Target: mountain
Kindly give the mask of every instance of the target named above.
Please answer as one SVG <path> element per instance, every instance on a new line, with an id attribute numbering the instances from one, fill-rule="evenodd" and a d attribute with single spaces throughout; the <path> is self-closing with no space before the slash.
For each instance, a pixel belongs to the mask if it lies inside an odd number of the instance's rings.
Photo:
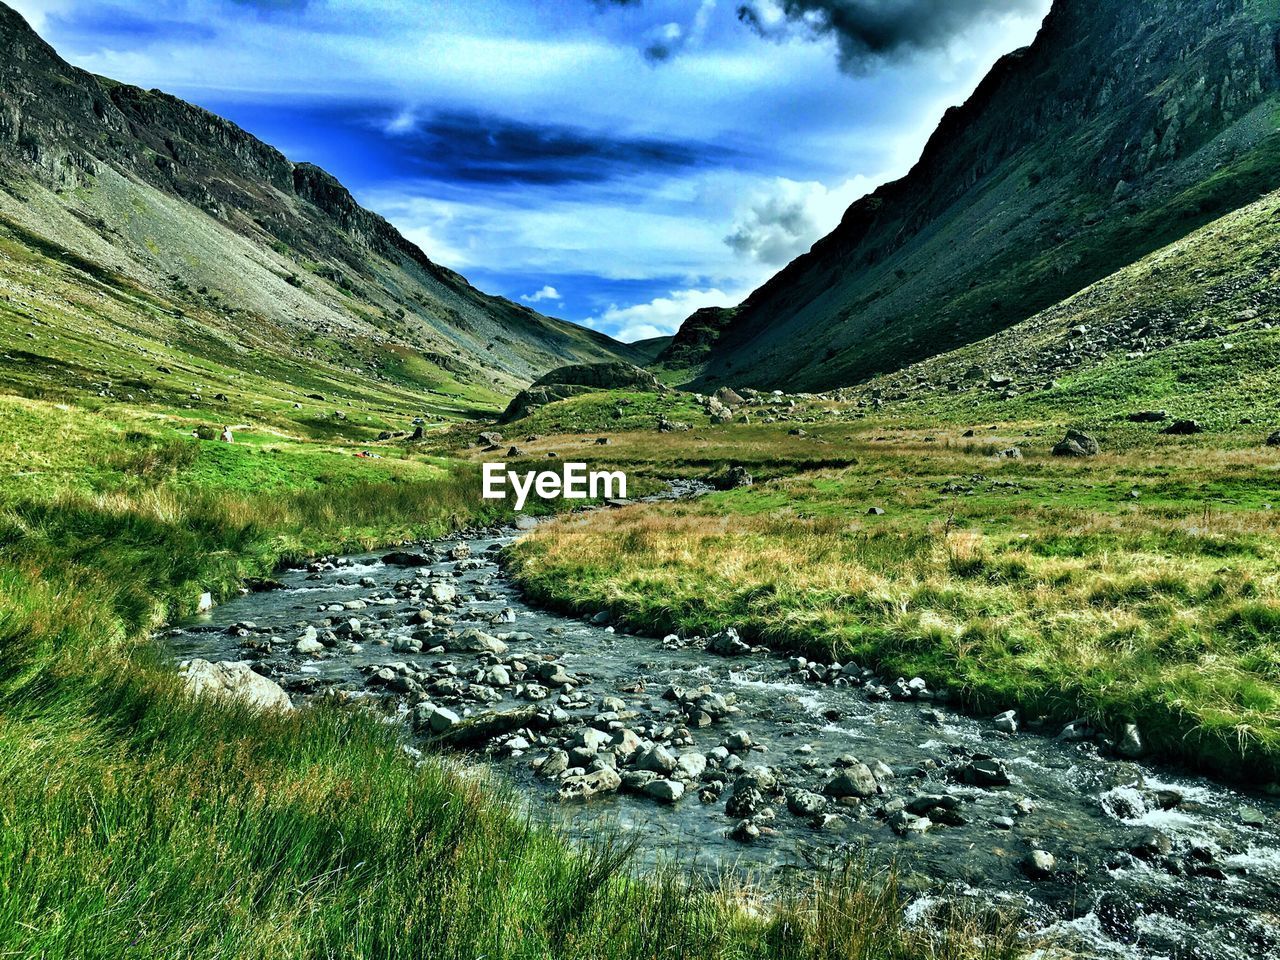
<path id="1" fill-rule="evenodd" d="M 1272 0 L 1057 0 L 1033 44 L 1001 59 L 965 105 L 948 111 L 910 174 L 853 204 L 835 230 L 755 292 L 715 329 L 706 316 L 692 316 L 660 361 L 678 367 L 682 345 L 696 340 L 703 355 L 700 383 L 814 389 L 848 385 L 975 341 L 1015 324 L 1280 185 L 1280 34 L 1280 7 Z"/>
<path id="2" fill-rule="evenodd" d="M 60 268 L 75 260 L 114 289 L 136 288 L 155 302 L 148 318 L 159 340 L 199 340 L 191 349 L 222 349 L 233 367 L 237 352 L 326 366 L 402 387 L 468 397 L 477 403 L 495 403 L 550 369 L 573 362 L 649 359 L 650 353 L 476 290 L 462 276 L 433 262 L 383 218 L 361 207 L 337 180 L 314 165 L 296 162 L 222 118 L 159 91 L 148 91 L 89 74 L 64 62 L 12 9 L 0 8 L 0 230 L 35 256 L 50 257 Z"/>
<path id="3" fill-rule="evenodd" d="M 1280 359 L 1280 289 L 1273 281 L 1280 267 L 1280 193 L 1279 189 L 1150 254 L 1030 318 L 985 339 L 830 394 L 835 399 L 929 423 L 968 416 L 974 424 L 1009 420 L 1058 428 L 1067 422 L 1115 431 L 1117 423 L 1142 432 L 1157 432 L 1188 419 L 1219 435 L 1242 431 L 1257 443 L 1280 426 L 1280 381 L 1274 374 Z"/>

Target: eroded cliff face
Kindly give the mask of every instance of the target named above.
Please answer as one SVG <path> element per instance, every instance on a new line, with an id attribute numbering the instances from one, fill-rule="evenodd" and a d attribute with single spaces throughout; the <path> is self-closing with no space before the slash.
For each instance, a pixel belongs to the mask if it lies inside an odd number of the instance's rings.
<path id="1" fill-rule="evenodd" d="M 1280 180 L 1270 159 L 1276 127 L 1272 114 L 1280 83 L 1277 4 L 1252 0 L 1057 0 L 1033 46 L 1003 57 L 964 105 L 948 111 L 910 174 L 852 205 L 839 227 L 748 299 L 712 349 L 706 379 L 762 386 L 797 383 L 813 388 L 841 385 L 964 344 L 1017 322 L 1215 217 L 1250 201 Z"/>

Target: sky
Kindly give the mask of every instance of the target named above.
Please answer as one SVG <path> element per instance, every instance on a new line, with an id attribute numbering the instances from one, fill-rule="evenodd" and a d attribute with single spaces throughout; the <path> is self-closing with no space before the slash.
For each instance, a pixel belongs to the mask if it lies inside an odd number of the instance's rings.
<path id="1" fill-rule="evenodd" d="M 945 109 L 964 100 L 999 56 L 1032 41 L 1050 0 L 227 0 L 9 0 L 66 59 L 96 73 L 179 96 L 232 120 L 297 161 L 315 162 L 337 176 L 364 206 L 383 214 L 437 262 L 459 271 L 480 288 L 629 341 L 672 333 L 696 308 L 734 305 L 833 228 L 853 200 L 908 171 Z"/>

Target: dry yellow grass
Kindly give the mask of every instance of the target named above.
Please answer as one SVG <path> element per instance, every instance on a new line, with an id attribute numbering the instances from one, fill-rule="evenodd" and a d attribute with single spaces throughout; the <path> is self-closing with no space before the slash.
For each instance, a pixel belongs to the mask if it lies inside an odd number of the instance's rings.
<path id="1" fill-rule="evenodd" d="M 778 646 L 867 663 L 893 674 L 919 674 L 949 688 L 976 710 L 1009 708 L 1063 720 L 1084 714 L 1109 727 L 1137 721 L 1154 751 L 1228 772 L 1275 778 L 1280 747 L 1280 512 L 1254 507 L 1280 460 L 1269 451 L 1207 451 L 1192 462 L 1148 454 L 1112 455 L 1081 464 L 1043 460 L 999 461 L 974 452 L 911 447 L 883 449 L 843 469 L 811 472 L 687 504 L 637 506 L 556 523 L 539 531 L 515 550 L 516 575 L 535 596 L 582 612 L 608 607 L 636 626 L 652 630 L 736 628 Z M 885 516 L 866 516 L 868 503 L 884 504 Z M 949 495 L 946 484 L 958 482 L 969 492 Z"/>

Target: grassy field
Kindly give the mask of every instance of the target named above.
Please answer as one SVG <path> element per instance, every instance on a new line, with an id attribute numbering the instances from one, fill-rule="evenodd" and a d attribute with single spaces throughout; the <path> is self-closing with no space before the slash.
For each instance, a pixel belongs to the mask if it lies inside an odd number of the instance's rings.
<path id="1" fill-rule="evenodd" d="M 737 629 L 777 646 L 874 666 L 892 676 L 921 675 L 979 713 L 1018 707 L 1028 717 L 1064 722 L 1085 715 L 1112 731 L 1137 722 L 1152 753 L 1234 776 L 1280 780 L 1280 509 L 1280 450 L 1262 446 L 1257 426 L 1227 434 L 1173 438 L 1115 423 L 1102 435 L 1122 451 L 1078 461 L 1048 456 L 1049 441 L 1061 436 L 1062 425 L 1033 420 L 984 426 L 970 438 L 953 422 L 924 431 L 889 414 L 850 423 L 836 414 L 794 436 L 787 424 L 703 428 L 688 434 L 616 433 L 605 457 L 633 471 L 669 474 L 677 464 L 706 473 L 730 456 L 756 473 L 757 485 L 678 505 L 640 505 L 541 529 L 513 550 L 515 575 L 531 594 L 545 602 L 587 613 L 607 607 L 632 626 L 654 631 Z M 554 448 L 577 438 L 545 437 L 533 446 Z M 1021 442 L 1022 458 L 999 456 Z"/>
<path id="2" fill-rule="evenodd" d="M 1019 952 L 1006 926 L 989 918 L 956 918 L 934 934 L 905 925 L 893 870 L 858 861 L 765 905 L 763 889 L 697 889 L 681 874 L 638 875 L 619 845 L 579 849 L 522 818 L 501 785 L 445 756 L 416 763 L 401 748 L 396 731 L 363 712 L 324 707 L 270 717 L 223 703 L 191 702 L 151 628 L 191 606 L 201 591 L 227 596 L 244 577 L 266 573 L 286 558 L 441 534 L 465 523 L 498 516 L 482 509 L 475 469 L 383 444 L 379 460 L 355 458 L 361 447 L 276 429 L 246 432 L 234 447 L 187 437 L 166 412 L 115 405 L 107 412 L 13 396 L 0 398 L 0 444 L 14 467 L 0 486 L 0 889 L 0 955 L 14 957 L 650 958 L 1004 958 Z"/>

